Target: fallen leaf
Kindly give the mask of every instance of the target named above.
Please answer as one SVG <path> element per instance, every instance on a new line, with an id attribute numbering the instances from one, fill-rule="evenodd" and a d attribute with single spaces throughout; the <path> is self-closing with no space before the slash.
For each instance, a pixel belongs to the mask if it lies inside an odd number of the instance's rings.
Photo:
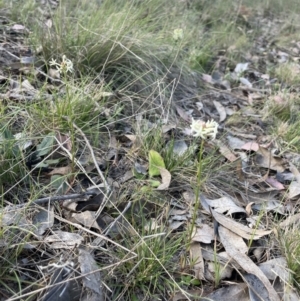
<path id="1" fill-rule="evenodd" d="M 227 259 L 227 262 L 225 263 L 217 262 L 217 263 L 219 266 L 219 274 L 218 276 L 219 280 L 223 280 L 232 276 L 233 268 L 227 263 L 231 260 L 230 258 L 226 252 L 221 252 L 217 254 Z M 209 281 L 215 281 L 216 263 L 215 261 L 218 259 L 211 261 L 210 261 L 206 263 L 205 268 L 206 266 L 205 273 L 205 278 Z"/>
<path id="2" fill-rule="evenodd" d="M 243 77 L 240 77 L 239 79 L 240 83 L 248 88 L 252 88 L 252 83 L 247 79 Z M 242 86 L 241 88 L 243 88 Z"/>
<path id="3" fill-rule="evenodd" d="M 248 286 L 250 299 L 252 301 L 273 301 L 269 298 L 269 294 L 268 291 L 264 285 L 264 284 L 256 275 L 252 274 L 244 274 L 243 277 Z"/>
<path id="4" fill-rule="evenodd" d="M 289 168 L 292 173 L 295 177 L 297 181 L 299 184 L 300 186 L 300 173 L 296 167 L 295 165 L 290 162 L 289 164 Z"/>
<path id="5" fill-rule="evenodd" d="M 70 166 L 63 166 L 65 167 L 61 167 L 55 168 L 50 172 L 47 175 L 49 176 L 57 174 L 63 175 L 67 175 L 71 173 L 72 173 L 72 167 Z"/>
<path id="6" fill-rule="evenodd" d="M 87 228 L 89 229 L 91 228 L 95 228 L 101 231 L 104 230 L 98 225 L 97 221 L 96 212 L 86 211 L 78 213 L 73 213 L 70 218 L 70 221 L 82 224 L 83 225 Z"/>
<path id="7" fill-rule="evenodd" d="M 272 301 L 280 301 L 279 297 L 266 276 L 264 274 L 254 263 L 248 256 L 235 247 L 238 240 L 240 244 L 244 243 L 244 248 L 241 249 L 244 250 L 247 246 L 241 237 L 229 230 L 224 227 L 220 226 L 219 231 L 220 239 L 225 249 L 229 256 L 235 260 L 246 272 L 250 274 L 254 274 L 262 283 L 268 291 L 268 298 Z"/>
<path id="8" fill-rule="evenodd" d="M 190 258 L 193 264 L 193 268 L 195 275 L 196 278 L 202 280 L 204 280 L 204 262 L 202 256 L 200 243 L 194 242 L 192 242 L 190 246 Z"/>
<path id="9" fill-rule="evenodd" d="M 228 135 L 227 138 L 228 143 L 231 149 L 236 150 L 240 150 L 245 144 L 246 143 L 242 140 L 234 136 Z"/>
<path id="10" fill-rule="evenodd" d="M 253 141 L 249 142 L 248 142 L 241 146 L 240 149 L 241 149 L 249 151 L 253 151 L 257 152 L 259 149 L 259 144 Z"/>
<path id="11" fill-rule="evenodd" d="M 215 82 L 215 81 L 212 77 L 211 75 L 207 74 L 202 74 L 202 79 L 206 82 L 210 84 L 214 84 Z"/>
<path id="12" fill-rule="evenodd" d="M 251 213 L 252 215 L 252 210 L 251 206 L 256 203 L 252 202 L 251 202 L 248 204 L 247 205 L 245 209 L 248 216 L 250 216 Z"/>
<path id="13" fill-rule="evenodd" d="M 242 73 L 248 69 L 248 67 L 249 63 L 238 63 L 235 68 L 234 71 L 237 75 L 241 75 Z"/>
<path id="14" fill-rule="evenodd" d="M 217 109 L 218 112 L 220 117 L 219 118 L 219 122 L 221 122 L 225 120 L 226 118 L 226 112 L 225 108 L 221 103 L 217 101 L 213 101 L 214 104 L 216 109 Z"/>
<path id="15" fill-rule="evenodd" d="M 277 257 L 277 258 L 269 260 L 258 265 L 259 267 L 269 280 L 275 280 L 278 276 L 282 281 L 287 282 L 289 281 L 290 274 L 288 270 L 286 258 L 282 257 Z"/>
<path id="16" fill-rule="evenodd" d="M 150 218 L 146 223 L 144 226 L 144 230 L 147 232 L 152 232 L 160 228 L 161 228 L 161 223 L 160 225 L 156 218 Z"/>
<path id="17" fill-rule="evenodd" d="M 206 244 L 210 244 L 214 239 L 214 237 L 215 237 L 213 228 L 206 224 L 204 224 L 200 227 L 198 227 L 194 229 L 194 232 L 192 237 L 192 241 L 201 242 Z"/>
<path id="18" fill-rule="evenodd" d="M 225 301 L 249 301 L 249 296 L 247 286 L 245 283 L 238 283 L 240 284 L 235 284 L 223 287 L 218 289 L 207 295 L 203 296 L 202 300 Z"/>
<path id="19" fill-rule="evenodd" d="M 37 227 L 34 232 L 35 234 L 40 235 L 44 234 L 45 230 L 52 227 L 54 223 L 54 208 L 55 207 L 51 206 L 47 208 L 49 209 L 45 209 L 43 208 L 38 210 L 33 217 L 32 221 L 35 226 Z"/>
<path id="20" fill-rule="evenodd" d="M 299 195 L 300 193 L 300 185 L 298 181 L 292 181 L 288 188 L 288 198 L 291 199 Z"/>
<path id="21" fill-rule="evenodd" d="M 55 249 L 65 248 L 69 249 L 74 247 L 76 245 L 80 245 L 83 240 L 82 236 L 76 233 L 72 233 L 58 230 L 54 231 L 52 235 L 47 236 L 44 240 L 44 241 L 48 243 L 52 243 L 51 247 Z"/>
<path id="22" fill-rule="evenodd" d="M 265 181 L 267 183 L 278 190 L 281 190 L 285 189 L 284 185 L 278 181 L 276 179 L 272 177 L 268 177 Z"/>
<path id="23" fill-rule="evenodd" d="M 239 212 L 246 213 L 245 209 L 244 209 L 241 207 L 236 205 L 236 203 L 229 197 L 225 196 L 223 197 L 218 199 L 212 200 L 206 199 L 207 204 L 213 208 L 215 212 L 222 213 L 227 212 L 226 215 L 231 215 L 231 214 Z"/>
<path id="24" fill-rule="evenodd" d="M 78 261 L 80 265 L 80 268 L 82 276 L 82 282 L 84 287 L 86 291 L 84 292 L 82 298 L 79 300 L 99 301 L 104 300 L 103 289 L 99 268 L 94 258 L 91 253 L 86 250 L 82 248 L 79 248 L 79 252 Z"/>
<path id="25" fill-rule="evenodd" d="M 28 31 L 24 25 L 18 24 L 16 24 L 12 26 L 11 29 L 15 31 Z"/>
<path id="26" fill-rule="evenodd" d="M 250 228 L 239 223 L 230 218 L 228 218 L 221 214 L 216 212 L 215 210 L 211 210 L 213 216 L 219 224 L 234 232 L 236 234 L 244 238 L 249 240 L 251 239 L 256 240 L 262 237 L 262 236 L 270 234 L 273 230 L 265 231 L 267 230 L 254 229 L 250 229 Z"/>
<path id="27" fill-rule="evenodd" d="M 178 141 L 174 141 L 173 146 L 173 153 L 178 156 L 182 156 L 188 149 L 188 146 L 185 141 L 181 140 L 176 140 Z"/>
<path id="28" fill-rule="evenodd" d="M 238 159 L 231 151 L 227 146 L 220 141 L 216 141 L 217 146 L 218 145 L 220 153 L 229 161 L 232 162 L 236 161 Z"/>
<path id="29" fill-rule="evenodd" d="M 175 230 L 178 229 L 182 224 L 183 226 L 184 222 L 175 220 L 176 221 L 172 221 L 169 223 L 169 227 L 171 230 Z"/>
<path id="30" fill-rule="evenodd" d="M 297 223 L 300 221 L 300 213 L 296 213 L 298 214 L 288 216 L 288 217 L 278 225 L 282 228 L 283 228 L 287 227 L 292 224 Z"/>
<path id="31" fill-rule="evenodd" d="M 256 153 L 256 162 L 259 166 L 264 167 L 269 169 L 279 171 L 277 172 L 282 172 L 286 169 L 285 168 L 283 165 L 284 162 L 282 158 L 274 157 L 271 152 L 267 149 L 261 146 L 260 146 L 258 151 Z"/>
<path id="32" fill-rule="evenodd" d="M 196 300 L 199 296 L 201 296 L 203 292 L 202 288 L 201 290 L 183 290 L 185 291 L 175 293 L 172 298 L 171 300 L 174 301 L 183 301 L 190 300 L 187 298 L 191 298 L 192 295 Z M 192 298 L 191 300 L 193 300 Z"/>
<path id="33" fill-rule="evenodd" d="M 45 22 L 45 24 L 49 29 L 52 28 L 53 23 L 51 19 L 49 17 Z"/>
<path id="34" fill-rule="evenodd" d="M 187 111 L 185 111 L 180 107 L 176 105 L 175 106 L 176 110 L 179 116 L 185 121 L 190 122 L 192 121 L 192 117 L 185 112 Z"/>
<path id="35" fill-rule="evenodd" d="M 162 133 L 166 133 L 170 131 L 171 130 L 176 128 L 176 124 L 164 124 L 162 127 Z"/>
<path id="36" fill-rule="evenodd" d="M 162 184 L 160 184 L 157 188 L 157 190 L 165 190 L 169 188 L 171 181 L 171 174 L 167 169 L 163 168 L 159 168 L 161 177 L 162 179 Z"/>
<path id="37" fill-rule="evenodd" d="M 284 206 L 281 204 L 279 200 L 270 200 L 257 204 L 253 205 L 252 208 L 258 211 L 262 210 L 263 209 L 267 211 L 267 212 L 272 211 L 277 212 L 284 215 L 285 214 L 284 210 Z"/>

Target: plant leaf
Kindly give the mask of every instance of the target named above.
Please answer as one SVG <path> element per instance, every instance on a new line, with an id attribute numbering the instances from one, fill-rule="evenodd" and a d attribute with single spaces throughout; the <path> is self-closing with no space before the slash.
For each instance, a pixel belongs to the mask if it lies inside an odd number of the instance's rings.
<path id="1" fill-rule="evenodd" d="M 150 150 L 149 153 L 149 173 L 150 177 L 156 176 L 160 175 L 160 168 L 164 168 L 165 170 L 165 164 L 163 159 L 159 153 L 153 150 Z"/>

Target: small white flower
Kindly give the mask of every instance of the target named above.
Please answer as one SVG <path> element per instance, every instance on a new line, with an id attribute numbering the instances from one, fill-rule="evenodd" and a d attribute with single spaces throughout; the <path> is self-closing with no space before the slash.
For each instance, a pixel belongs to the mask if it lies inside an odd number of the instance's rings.
<path id="1" fill-rule="evenodd" d="M 173 33 L 173 38 L 175 41 L 180 40 L 183 38 L 183 30 L 182 28 L 178 28 L 174 30 Z"/>
<path id="2" fill-rule="evenodd" d="M 193 137 L 200 137 L 203 139 L 209 139 L 214 140 L 216 137 L 218 129 L 218 123 L 213 120 L 212 120 L 205 122 L 200 120 L 196 120 L 192 119 L 191 129 Z"/>
<path id="3" fill-rule="evenodd" d="M 65 73 L 69 72 L 73 72 L 73 65 L 72 61 L 68 59 L 64 54 L 62 57 L 62 61 L 61 63 L 57 63 L 56 60 L 53 59 L 49 61 L 50 66 L 55 66 L 57 70 L 61 73 L 63 72 Z"/>

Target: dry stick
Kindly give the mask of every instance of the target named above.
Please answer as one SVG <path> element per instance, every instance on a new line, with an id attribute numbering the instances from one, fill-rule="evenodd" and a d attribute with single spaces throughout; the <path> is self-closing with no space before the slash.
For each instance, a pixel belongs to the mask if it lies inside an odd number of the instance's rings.
<path id="1" fill-rule="evenodd" d="M 31 202 L 30 205 L 35 204 L 42 204 L 48 202 L 50 203 L 53 202 L 64 200 L 80 198 L 87 196 L 93 195 L 97 195 L 98 193 L 92 191 L 88 191 L 80 194 L 59 195 L 60 196 L 47 197 L 38 199 Z M 21 205 L 25 205 L 27 204 L 23 204 Z"/>

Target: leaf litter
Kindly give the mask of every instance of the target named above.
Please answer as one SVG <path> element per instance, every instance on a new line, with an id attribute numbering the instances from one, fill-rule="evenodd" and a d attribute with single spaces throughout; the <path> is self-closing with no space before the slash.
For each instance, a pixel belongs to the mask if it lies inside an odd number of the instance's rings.
<path id="1" fill-rule="evenodd" d="M 184 103 L 175 103 L 175 112 L 182 123 L 178 121 L 163 125 L 162 135 L 176 134 L 173 150 L 178 159 L 189 151 L 191 142 L 187 125 L 194 118 L 219 121 L 224 135 L 219 135 L 214 143 L 206 143 L 204 149 L 208 154 L 215 146 L 220 154 L 220 161 L 223 166 L 240 163 L 241 170 L 232 169 L 231 174 L 210 174 L 205 191 L 200 195 L 202 207 L 198 214 L 189 251 L 191 263 L 190 267 L 194 277 L 206 283 L 214 282 L 216 275 L 216 260 L 221 263 L 221 287 L 209 293 L 204 293 L 203 297 L 215 300 L 274 300 L 287 299 L 283 286 L 275 283 L 278 277 L 285 283 L 290 277 L 286 259 L 273 252 L 274 259 L 265 260 L 261 254 L 256 256 L 265 262 L 255 262 L 251 254 L 253 240 L 260 246 L 265 238 L 272 239 L 273 230 L 267 219 L 257 219 L 257 212 L 278 213 L 287 218 L 279 224 L 282 228 L 296 220 L 298 215 L 287 215 L 287 200 L 297 203 L 299 193 L 299 168 L 291 163 L 293 156 L 287 152 L 273 153 L 276 142 L 268 137 L 260 107 L 265 99 L 276 105 L 287 106 L 283 96 L 272 96 L 272 84 L 278 80 L 266 69 L 255 64 L 256 57 L 251 51 L 244 56 L 249 58 L 249 62 L 237 62 L 226 75 L 223 67 L 230 64 L 225 57 L 217 58 L 216 71 L 211 74 L 202 74 L 206 91 L 205 95 L 194 95 Z M 103 192 L 106 185 L 101 177 L 101 169 L 95 177 L 96 166 L 103 164 L 109 167 L 105 178 L 119 195 L 125 192 L 120 188 L 124 182 L 129 186 L 136 181 L 148 189 L 150 181 L 155 182 L 156 191 L 166 198 L 170 197 L 171 210 L 163 218 L 168 218 L 168 227 L 174 233 L 180 232 L 190 224 L 195 202 L 195 195 L 184 197 L 185 188 L 179 189 L 176 177 L 168 169 L 162 152 L 152 149 L 142 160 L 148 161 L 145 165 L 129 159 L 133 152 L 137 153 L 141 146 L 138 130 L 134 135 L 127 125 L 121 125 L 122 134 L 111 137 L 109 147 L 102 145 L 103 152 L 96 155 L 89 148 L 86 164 L 82 164 L 86 148 L 80 147 L 80 160 L 76 161 L 76 173 L 69 154 L 75 149 L 68 134 L 57 131 L 46 134 L 36 141 L 24 132 L 14 131 L 15 144 L 21 152 L 28 152 L 30 156 L 26 164 L 39 174 L 35 177 L 41 184 L 50 187 L 48 193 L 66 196 L 71 191 L 80 193 L 80 197 L 72 201 L 74 205 L 70 206 L 59 200 L 50 206 L 46 200 L 42 209 L 33 204 L 26 209 L 28 198 L 19 207 L 9 200 L 1 210 L 1 226 L 17 226 L 22 234 L 18 239 L 15 231 L 13 243 L 18 244 L 28 233 L 32 234 L 31 247 L 36 249 L 36 242 L 43 243 L 47 251 L 55 252 L 56 262 L 41 267 L 45 270 L 57 269 L 50 278 L 50 285 L 62 281 L 71 284 L 74 277 L 74 262 L 82 280 L 82 286 L 86 289 L 79 300 L 103 300 L 103 281 L 93 252 L 82 247 L 98 232 L 101 241 L 122 236 L 132 226 L 124 217 L 128 209 Z M 24 75 L 23 67 L 32 66 L 37 54 L 30 53 L 26 56 L 17 57 L 20 62 L 14 62 L 7 53 L 11 52 L 15 56 L 24 50 L 20 43 L 16 52 L 12 42 L 8 50 L 0 49 L 6 64 L 16 73 L 10 80 L 7 73 L 2 79 L 10 82 L 8 90 L 1 94 L 3 99 L 9 101 L 31 101 L 43 95 L 45 99 L 52 99 L 52 95 L 37 90 L 38 83 L 30 78 L 20 80 Z M 254 50 L 265 60 L 274 66 L 287 63 L 291 59 L 296 59 L 300 49 L 299 42 L 294 45 L 296 56 L 281 50 L 276 46 L 266 49 L 260 45 L 256 45 Z M 62 208 L 66 223 L 61 225 L 63 229 L 72 224 L 80 225 L 78 232 L 64 231 L 57 228 L 55 215 Z M 8 28 L 12 34 L 26 35 L 30 31 L 23 25 L 15 24 Z M 66 285 L 58 291 L 45 293 L 45 300 L 55 300 L 55 294 L 71 290 Z M 147 232 L 155 231 L 162 226 L 151 216 Z M 49 69 L 52 85 L 61 84 L 60 75 Z M 252 14 L 242 5 L 238 12 L 245 21 Z M 66 252 L 72 252 L 72 260 L 61 260 L 59 253 Z M 10 142 L 10 137 L 1 134 L 1 149 Z M 79 175 L 83 165 L 89 167 L 87 175 L 83 180 Z M 83 193 L 92 186 L 97 187 L 93 196 Z M 155 128 L 155 124 L 145 117 L 144 121 L 148 124 L 148 130 Z M 153 204 L 144 203 L 142 209 L 151 211 Z M 102 92 L 101 97 L 113 97 L 114 93 Z M 179 299 L 180 292 L 172 300 L 188 300 L 184 295 Z M 81 288 L 73 284 L 71 289 L 81 293 Z M 8 241 L 1 240 L 1 247 L 10 245 Z M 209 248 L 218 241 L 219 250 Z M 48 18 L 45 24 L 51 29 L 52 21 Z M 165 139 L 165 149 L 171 144 Z M 298 66 L 292 65 L 295 74 Z M 297 293 L 292 291 L 291 296 L 297 297 Z M 202 292 L 195 290 L 199 297 Z M 260 39 L 256 44 L 264 44 Z M 35 69 L 40 74 L 44 71 Z M 130 199 L 131 193 L 125 196 Z M 92 235 L 88 239 L 86 233 Z M 108 256 L 106 252 L 100 255 Z M 262 19 L 261 22 L 271 21 Z M 121 130 L 113 128 L 116 132 Z"/>

